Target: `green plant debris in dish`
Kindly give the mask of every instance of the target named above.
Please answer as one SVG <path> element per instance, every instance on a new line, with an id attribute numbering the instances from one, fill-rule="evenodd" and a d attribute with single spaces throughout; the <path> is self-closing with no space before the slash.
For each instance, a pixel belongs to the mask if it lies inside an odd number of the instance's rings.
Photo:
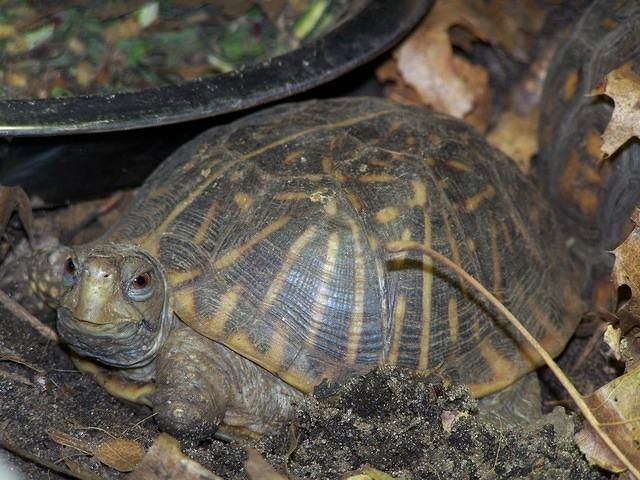
<path id="1" fill-rule="evenodd" d="M 123 1 L 105 0 L 40 2 L 24 0 L 0 0 L 0 99 L 54 98 L 75 95 L 108 94 L 178 83 L 232 70 L 279 55 L 296 48 L 302 43 L 325 33 L 346 15 L 352 3 L 347 0 L 195 0 Z"/>

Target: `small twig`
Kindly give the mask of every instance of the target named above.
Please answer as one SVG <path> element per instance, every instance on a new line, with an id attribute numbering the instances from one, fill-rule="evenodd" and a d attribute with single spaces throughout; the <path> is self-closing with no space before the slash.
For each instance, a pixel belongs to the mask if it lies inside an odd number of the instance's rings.
<path id="1" fill-rule="evenodd" d="M 9 380 L 18 382 L 24 384 L 24 385 L 35 386 L 33 382 L 25 377 L 19 374 L 11 372 L 8 372 L 0 368 L 0 377 Z"/>
<path id="2" fill-rule="evenodd" d="M 502 420 L 501 418 L 498 418 L 499 422 L 499 427 L 498 431 L 499 435 L 497 448 L 493 466 L 492 469 L 494 472 L 497 465 L 499 459 L 499 455 L 501 450 L 502 443 L 504 440 L 504 433 L 503 429 Z"/>
<path id="3" fill-rule="evenodd" d="M 573 365 L 570 367 L 569 372 L 570 374 L 574 374 L 580 370 L 584 365 L 587 360 L 590 356 L 596 349 L 607 327 L 607 323 L 600 323 L 594 331 L 589 339 L 587 343 Z"/>
<path id="4" fill-rule="evenodd" d="M 152 418 L 158 414 L 158 412 L 154 412 L 141 420 L 130 426 L 125 429 L 122 433 L 123 436 L 132 429 L 137 427 L 146 421 Z"/>
<path id="5" fill-rule="evenodd" d="M 0 433 L 0 446 L 6 450 L 23 459 L 41 466 L 48 469 L 69 477 L 81 480 L 100 480 L 103 478 L 93 474 L 78 472 L 73 472 L 73 471 L 41 458 L 19 447 L 8 442 L 8 440 Z"/>
<path id="6" fill-rule="evenodd" d="M 45 370 L 38 367 L 29 363 L 22 357 L 12 352 L 8 351 L 0 351 L 0 361 L 6 361 L 21 365 L 34 371 L 40 374 L 46 374 Z"/>
<path id="7" fill-rule="evenodd" d="M 113 439 L 117 439 L 118 437 L 112 434 L 106 430 L 102 428 L 93 426 L 89 426 L 87 427 L 78 427 L 79 430 L 94 430 L 99 431 L 112 438 Z"/>
<path id="8" fill-rule="evenodd" d="M 385 249 L 391 253 L 413 250 L 417 250 L 439 262 L 460 276 L 490 302 L 518 331 L 536 350 L 578 407 L 587 421 L 606 445 L 614 454 L 636 478 L 640 479 L 640 472 L 617 446 L 603 429 L 582 396 L 552 358 L 546 351 L 521 323 L 499 300 L 472 276 L 448 258 L 425 245 L 412 241 L 394 241 L 386 244 Z"/>
<path id="9" fill-rule="evenodd" d="M 636 416 L 636 417 L 629 418 L 617 421 L 604 422 L 600 422 L 602 426 L 610 426 L 627 425 L 631 423 L 636 423 L 640 422 L 640 416 Z"/>
<path id="10" fill-rule="evenodd" d="M 12 314 L 28 323 L 44 337 L 57 343 L 59 342 L 59 337 L 55 331 L 43 323 L 37 318 L 12 299 L 4 292 L 0 289 L 0 301 Z"/>

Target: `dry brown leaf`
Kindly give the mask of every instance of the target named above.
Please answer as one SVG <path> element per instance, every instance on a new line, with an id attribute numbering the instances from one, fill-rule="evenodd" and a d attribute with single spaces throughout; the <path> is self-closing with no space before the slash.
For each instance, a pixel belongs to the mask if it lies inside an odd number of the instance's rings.
<path id="1" fill-rule="evenodd" d="M 92 455 L 92 448 L 90 444 L 83 440 L 74 437 L 66 433 L 55 430 L 49 430 L 47 433 L 50 438 L 55 442 L 66 447 L 73 448 L 87 455 Z"/>
<path id="2" fill-rule="evenodd" d="M 603 142 L 601 149 L 603 159 L 610 157 L 624 144 L 633 137 L 640 138 L 640 76 L 633 71 L 631 63 L 628 63 L 608 73 L 603 81 L 590 92 L 591 95 L 606 95 L 614 100 L 614 108 L 611 119 L 602 136 Z"/>
<path id="3" fill-rule="evenodd" d="M 531 48 L 531 34 L 541 26 L 544 13 L 536 7 L 534 1 L 514 2 L 506 0 L 494 0 L 488 3 L 459 0 L 439 0 L 419 26 L 394 53 L 397 65 L 397 72 L 385 65 L 377 71 L 378 78 L 389 83 L 385 94 L 392 99 L 413 102 L 412 96 L 407 93 L 407 88 L 414 90 L 422 102 L 438 110 L 466 120 L 479 130 L 484 130 L 489 119 L 490 97 L 487 72 L 481 67 L 473 64 L 464 58 L 454 54 L 453 43 L 464 49 L 469 49 L 472 40 L 476 39 L 505 47 L 516 58 L 524 62 L 528 59 Z M 462 34 L 452 27 L 461 27 L 471 35 Z"/>
<path id="4" fill-rule="evenodd" d="M 128 476 L 129 480 L 168 480 L 172 479 L 191 480 L 222 480 L 222 479 L 182 453 L 178 441 L 171 436 L 165 433 L 161 433 L 155 440 L 152 446 L 147 452 L 142 460 Z"/>
<path id="5" fill-rule="evenodd" d="M 423 102 L 417 92 L 407 83 L 403 80 L 402 76 L 398 70 L 395 59 L 389 59 L 382 64 L 376 71 L 377 78 L 381 81 L 385 83 L 385 97 L 393 102 L 412 105 L 422 105 Z"/>
<path id="6" fill-rule="evenodd" d="M 632 217 L 635 227 L 623 243 L 616 248 L 613 252 L 615 259 L 612 274 L 612 281 L 618 293 L 618 314 L 621 311 L 636 319 L 640 319 L 640 209 L 636 209 Z"/>
<path id="7" fill-rule="evenodd" d="M 395 52 L 398 70 L 405 81 L 416 90 L 422 101 L 437 110 L 448 113 L 458 118 L 462 118 L 473 110 L 476 101 L 474 91 L 489 89 L 485 77 L 479 79 L 473 87 L 467 84 L 465 78 L 470 75 L 459 70 L 473 68 L 469 61 L 461 58 L 454 62 L 454 55 L 448 32 L 453 25 L 463 26 L 474 33 L 479 38 L 487 40 L 482 27 L 478 25 L 474 15 L 470 14 L 468 5 L 457 0 L 444 2 L 439 0 L 416 30 Z"/>
<path id="8" fill-rule="evenodd" d="M 495 126 L 487 136 L 488 142 L 513 159 L 520 169 L 525 173 L 529 173 L 531 157 L 538 151 L 537 129 L 539 116 L 539 109 L 535 108 L 525 115 L 510 111 L 505 112 L 500 118 Z"/>
<path id="9" fill-rule="evenodd" d="M 30 200 L 22 188 L 17 186 L 0 186 L 0 235 L 3 234 L 10 219 L 13 212 L 17 211 L 27 236 L 31 241 L 33 230 L 33 220 Z"/>
<path id="10" fill-rule="evenodd" d="M 89 442 L 72 436 L 66 433 L 55 430 L 51 430 L 47 432 L 52 440 L 61 445 L 75 449 L 87 455 L 95 456 L 100 462 L 121 472 L 128 472 L 133 470 L 142 459 L 144 455 L 144 450 L 140 444 L 134 441 L 120 438 L 113 438 L 101 443 L 95 448 Z"/>
<path id="11" fill-rule="evenodd" d="M 471 63 L 458 56 L 454 56 L 452 60 L 454 66 L 460 77 L 468 87 L 470 93 L 474 99 L 474 108 L 464 116 L 464 120 L 479 131 L 485 132 L 491 111 L 491 96 L 489 88 L 489 79 L 488 74 L 483 67 Z"/>
<path id="12" fill-rule="evenodd" d="M 637 393 L 640 387 L 640 368 L 636 368 L 607 384 L 589 396 L 584 398 L 592 410 L 597 419 L 617 445 L 635 465 L 640 465 L 640 451 L 636 446 L 640 440 L 640 397 Z M 587 424 L 575 437 L 576 442 L 589 461 L 594 463 L 607 470 L 614 472 L 620 472 L 626 469 Z"/>
<path id="13" fill-rule="evenodd" d="M 614 250 L 615 259 L 612 274 L 612 281 L 617 294 L 616 306 L 620 338 L 617 344 L 611 335 L 605 339 L 612 349 L 613 353 L 624 360 L 627 371 L 637 367 L 640 363 L 640 230 L 640 209 L 637 208 L 632 217 L 634 228 L 621 245 Z"/>
<path id="14" fill-rule="evenodd" d="M 93 455 L 104 464 L 113 468 L 121 472 L 128 472 L 133 471 L 140 462 L 144 456 L 144 448 L 138 443 L 131 440 L 120 438 L 114 438 L 106 441 L 97 446 L 93 451 Z"/>

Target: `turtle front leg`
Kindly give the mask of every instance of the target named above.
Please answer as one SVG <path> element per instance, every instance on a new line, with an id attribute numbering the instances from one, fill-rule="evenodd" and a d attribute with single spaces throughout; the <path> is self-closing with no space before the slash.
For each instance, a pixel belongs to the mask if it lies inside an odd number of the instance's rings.
<path id="1" fill-rule="evenodd" d="M 246 433 L 263 433 L 274 429 L 290 419 L 293 412 L 291 402 L 302 394 L 272 374 L 222 345 L 200 335 L 191 329 L 183 326 L 172 332 L 157 359 L 156 390 L 152 398 L 153 407 L 162 429 L 178 437 L 197 441 L 212 437 L 221 424 Z"/>

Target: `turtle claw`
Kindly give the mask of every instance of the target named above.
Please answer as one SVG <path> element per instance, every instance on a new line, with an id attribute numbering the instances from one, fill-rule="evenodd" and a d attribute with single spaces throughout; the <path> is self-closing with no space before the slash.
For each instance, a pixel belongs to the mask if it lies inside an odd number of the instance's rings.
<path id="1" fill-rule="evenodd" d="M 4 234 L 9 221 L 14 211 L 17 212 L 28 239 L 31 244 L 33 240 L 33 219 L 31 203 L 25 191 L 20 186 L 4 186 L 0 185 L 0 233 Z"/>

